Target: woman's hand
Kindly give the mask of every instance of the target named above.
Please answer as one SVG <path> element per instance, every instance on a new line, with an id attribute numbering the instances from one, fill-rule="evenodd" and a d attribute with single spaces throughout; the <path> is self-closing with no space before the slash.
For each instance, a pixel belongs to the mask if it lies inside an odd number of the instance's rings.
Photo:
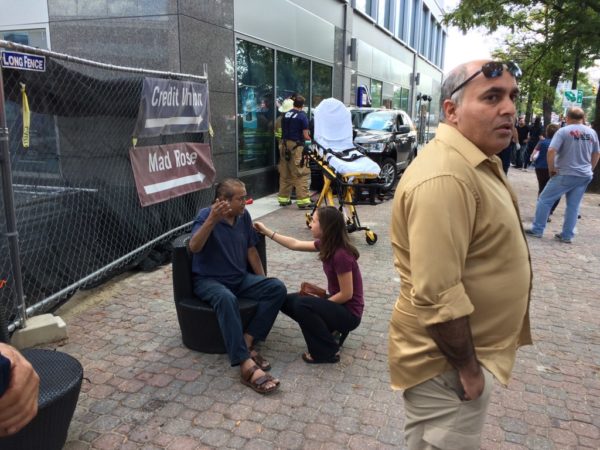
<path id="1" fill-rule="evenodd" d="M 270 236 L 272 232 L 271 231 L 271 230 L 266 227 L 262 222 L 258 221 L 254 222 L 254 228 L 260 233 L 266 236 Z"/>

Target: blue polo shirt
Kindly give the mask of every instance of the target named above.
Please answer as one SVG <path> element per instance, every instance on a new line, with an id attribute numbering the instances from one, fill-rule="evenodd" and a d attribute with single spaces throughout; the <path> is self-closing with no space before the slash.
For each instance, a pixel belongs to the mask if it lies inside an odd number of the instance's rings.
<path id="1" fill-rule="evenodd" d="M 283 115 L 282 124 L 282 133 L 283 139 L 299 142 L 304 140 L 303 130 L 309 130 L 309 122 L 306 114 L 300 110 L 292 109 Z"/>
<path id="2" fill-rule="evenodd" d="M 257 233 L 253 227 L 251 216 L 245 209 L 243 215 L 236 218 L 234 224 L 230 225 L 227 221 L 223 220 L 216 224 L 206 243 L 201 251 L 193 254 L 192 263 L 192 271 L 195 277 L 210 278 L 220 282 L 229 287 L 238 284 L 246 273 L 248 260 L 247 255 L 249 248 L 256 246 L 258 239 Z M 199 229 L 209 216 L 210 206 L 200 210 L 198 215 L 193 224 L 192 235 Z"/>

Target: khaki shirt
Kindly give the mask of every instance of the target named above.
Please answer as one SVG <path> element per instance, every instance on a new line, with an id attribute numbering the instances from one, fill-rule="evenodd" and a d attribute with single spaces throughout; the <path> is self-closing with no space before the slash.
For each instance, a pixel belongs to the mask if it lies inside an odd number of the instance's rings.
<path id="1" fill-rule="evenodd" d="M 400 275 L 401 289 L 392 314 L 389 333 L 389 364 L 393 389 L 406 389 L 436 376 L 452 368 L 424 327 L 469 315 L 477 358 L 502 384 L 508 384 L 518 346 L 531 343 L 528 312 L 531 286 L 531 267 L 528 247 L 521 224 L 516 197 L 503 173 L 500 159 L 496 156 L 488 157 L 454 128 L 441 123 L 435 137 L 419 154 L 401 178 L 394 197 L 391 236 L 396 268 Z"/>

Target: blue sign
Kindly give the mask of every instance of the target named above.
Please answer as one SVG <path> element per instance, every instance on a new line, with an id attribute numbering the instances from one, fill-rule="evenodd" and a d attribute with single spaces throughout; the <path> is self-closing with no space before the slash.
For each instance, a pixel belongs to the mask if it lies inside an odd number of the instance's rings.
<path id="1" fill-rule="evenodd" d="M 1 66 L 5 68 L 9 68 L 34 71 L 45 72 L 46 68 L 46 61 L 45 56 L 40 56 L 12 51 L 2 50 L 1 59 Z"/>

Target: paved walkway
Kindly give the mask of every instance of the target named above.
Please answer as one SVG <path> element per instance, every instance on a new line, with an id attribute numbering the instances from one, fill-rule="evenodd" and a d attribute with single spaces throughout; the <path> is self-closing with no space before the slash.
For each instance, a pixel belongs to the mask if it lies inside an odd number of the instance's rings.
<path id="1" fill-rule="evenodd" d="M 299 357 L 306 348 L 297 325 L 281 314 L 261 352 L 273 363 L 273 373 L 283 381 L 278 393 L 265 398 L 240 384 L 238 369 L 230 368 L 225 355 L 205 355 L 186 349 L 181 342 L 172 295 L 171 266 L 149 273 L 126 274 L 97 289 L 75 296 L 60 313 L 67 322 L 70 338 L 61 349 L 77 357 L 83 364 L 86 378 L 69 434 L 67 449 L 111 449 L 280 448 L 333 449 L 402 448 L 403 408 L 400 393 L 389 390 L 387 363 L 387 327 L 399 280 L 393 269 L 388 230 L 391 202 L 363 207 L 358 211 L 363 222 L 379 234 L 379 243 L 368 247 L 361 232 L 351 236 L 359 249 L 367 302 L 363 323 L 345 342 L 340 365 L 307 366 Z M 600 448 L 600 206 L 600 195 L 587 195 L 584 201 L 577 236 L 572 245 L 558 243 L 550 237 L 560 229 L 564 203 L 559 206 L 544 238 L 530 240 L 535 275 L 532 308 L 532 322 L 535 345 L 519 351 L 514 376 L 507 389 L 496 385 L 481 445 L 487 449 L 543 449 Z M 312 280 L 324 285 L 324 277 L 314 254 L 292 253 L 268 242 L 268 273 L 281 278 L 291 290 L 298 288 L 301 281 Z M 261 219 L 280 232 L 310 239 L 302 213 L 292 206 L 269 213 Z M 534 174 L 511 169 L 510 178 L 518 190 L 524 221 L 532 220 L 537 186 Z"/>

